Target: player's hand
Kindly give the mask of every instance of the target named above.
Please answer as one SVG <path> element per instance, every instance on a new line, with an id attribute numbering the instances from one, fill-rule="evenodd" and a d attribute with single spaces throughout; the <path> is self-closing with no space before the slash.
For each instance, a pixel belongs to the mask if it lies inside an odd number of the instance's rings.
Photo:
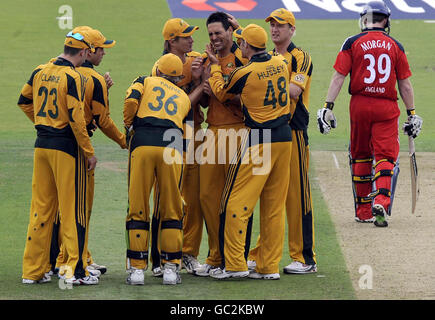
<path id="1" fill-rule="evenodd" d="M 212 91 L 208 80 L 207 79 L 204 83 L 204 87 L 203 91 L 206 95 L 210 96 L 212 95 Z"/>
<path id="2" fill-rule="evenodd" d="M 201 57 L 197 57 L 192 61 L 191 70 L 192 81 L 197 81 L 201 79 L 201 75 L 202 75 L 204 69 L 203 64 L 203 58 Z"/>
<path id="3" fill-rule="evenodd" d="M 108 90 L 111 86 L 113 86 L 114 83 L 109 73 L 110 72 L 106 72 L 104 75 L 104 79 L 105 79 Z"/>
<path id="4" fill-rule="evenodd" d="M 97 162 L 97 158 L 95 156 L 91 156 L 93 157 L 88 158 L 88 171 L 94 170 L 96 166 Z"/>
<path id="5" fill-rule="evenodd" d="M 317 116 L 318 126 L 320 133 L 325 134 L 325 135 L 329 133 L 331 129 L 332 128 L 336 128 L 337 124 L 337 121 L 331 109 L 325 107 L 320 109 L 317 112 Z"/>
<path id="6" fill-rule="evenodd" d="M 415 138 L 418 136 L 421 131 L 422 127 L 423 120 L 420 116 L 413 114 L 415 115 L 410 115 L 408 116 L 408 120 L 403 124 L 403 128 L 404 134 L 412 137 Z"/>
<path id="7" fill-rule="evenodd" d="M 210 64 L 218 64 L 218 60 L 214 52 L 214 50 L 211 44 L 206 44 L 205 52 L 206 52 L 210 61 Z"/>
<path id="8" fill-rule="evenodd" d="M 240 26 L 236 18 L 232 15 L 228 13 L 226 13 L 228 17 L 228 19 L 234 30 L 238 29 Z"/>

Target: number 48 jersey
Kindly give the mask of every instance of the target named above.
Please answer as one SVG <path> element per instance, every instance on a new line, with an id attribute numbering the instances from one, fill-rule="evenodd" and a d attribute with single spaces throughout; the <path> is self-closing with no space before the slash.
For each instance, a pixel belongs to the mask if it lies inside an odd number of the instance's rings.
<path id="1" fill-rule="evenodd" d="M 350 78 L 349 93 L 352 95 L 360 95 L 369 96 L 393 100 L 397 101 L 396 80 L 402 80 L 411 76 L 410 68 L 402 45 L 383 31 L 385 29 L 375 28 L 374 29 L 366 30 L 359 34 L 346 39 L 337 57 L 334 65 L 334 69 L 341 74 L 346 75 L 350 72 Z"/>

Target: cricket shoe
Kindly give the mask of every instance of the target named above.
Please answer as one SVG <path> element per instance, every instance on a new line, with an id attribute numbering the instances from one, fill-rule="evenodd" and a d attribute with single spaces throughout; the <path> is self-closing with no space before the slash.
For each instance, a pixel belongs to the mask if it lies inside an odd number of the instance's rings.
<path id="1" fill-rule="evenodd" d="M 152 273 L 153 277 L 162 277 L 163 275 L 163 271 L 161 267 L 159 266 L 155 266 L 157 267 L 152 268 Z"/>
<path id="2" fill-rule="evenodd" d="M 388 222 L 386 220 L 386 211 L 384 207 L 380 204 L 374 204 L 373 207 L 373 215 L 375 216 L 376 220 L 373 224 L 377 227 L 386 227 L 388 226 Z"/>
<path id="3" fill-rule="evenodd" d="M 71 278 L 64 279 L 66 284 L 79 285 L 96 285 L 99 283 L 99 279 L 96 277 L 91 275 L 80 278 L 77 278 L 74 276 Z"/>
<path id="4" fill-rule="evenodd" d="M 212 271 L 219 268 L 206 263 L 200 266 L 200 267 L 196 269 L 194 275 L 204 277 L 208 277 Z"/>
<path id="5" fill-rule="evenodd" d="M 210 277 L 221 280 L 223 279 L 232 278 L 244 278 L 248 277 L 249 273 L 249 271 L 228 271 L 225 269 L 217 268 L 210 272 Z"/>
<path id="6" fill-rule="evenodd" d="M 92 268 L 91 269 L 89 265 L 87 268 L 86 266 L 86 269 L 92 277 L 93 276 L 99 278 L 101 276 L 101 272 L 97 269 Z"/>
<path id="7" fill-rule="evenodd" d="M 188 273 L 191 274 L 195 274 L 196 269 L 200 268 L 201 266 L 201 265 L 195 257 L 191 255 L 187 254 L 183 254 L 182 259 L 182 268 L 185 268 Z"/>
<path id="8" fill-rule="evenodd" d="M 97 270 L 101 273 L 99 274 L 105 274 L 107 271 L 107 267 L 103 265 L 99 265 L 95 263 L 91 263 L 93 264 L 88 265 L 88 268 L 95 270 Z M 89 269 L 88 270 L 89 272 Z"/>
<path id="9" fill-rule="evenodd" d="M 142 269 L 138 269 L 133 267 L 127 271 L 129 274 L 126 280 L 126 283 L 130 285 L 144 285 L 144 270 Z"/>
<path id="10" fill-rule="evenodd" d="M 279 280 L 280 278 L 280 274 L 278 273 L 265 274 L 259 273 L 254 271 L 249 273 L 248 277 L 252 279 L 257 279 L 274 280 Z"/>
<path id="11" fill-rule="evenodd" d="M 255 271 L 256 265 L 256 261 L 254 260 L 248 260 L 247 262 L 247 266 L 249 271 Z"/>
<path id="12" fill-rule="evenodd" d="M 373 223 L 375 220 L 375 218 L 373 217 L 366 219 L 360 219 L 360 218 L 356 216 L 355 219 L 356 222 L 363 223 Z"/>
<path id="13" fill-rule="evenodd" d="M 289 274 L 304 274 L 315 273 L 317 272 L 317 268 L 316 264 L 311 265 L 302 263 L 298 261 L 293 261 L 292 263 L 283 268 L 284 273 Z"/>
<path id="14" fill-rule="evenodd" d="M 172 263 L 166 263 L 163 267 L 163 284 L 166 285 L 173 285 L 180 284 L 181 282 L 181 278 L 179 274 L 178 266 L 176 264 Z"/>
<path id="15" fill-rule="evenodd" d="M 24 284 L 39 284 L 44 283 L 51 282 L 51 275 L 50 277 L 49 273 L 45 273 L 43 277 L 41 279 L 37 280 L 25 279 L 23 277 L 22 282 Z"/>

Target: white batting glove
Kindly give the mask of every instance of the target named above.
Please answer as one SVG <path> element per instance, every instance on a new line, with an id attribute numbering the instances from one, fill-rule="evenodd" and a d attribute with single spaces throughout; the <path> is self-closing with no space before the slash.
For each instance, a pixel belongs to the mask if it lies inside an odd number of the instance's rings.
<path id="1" fill-rule="evenodd" d="M 413 109 L 411 110 L 407 110 L 408 114 L 408 120 L 403 124 L 403 128 L 404 134 L 413 137 L 411 138 L 416 138 L 419 134 L 421 132 L 422 126 L 423 121 L 421 117 L 415 114 L 415 110 Z"/>
<path id="2" fill-rule="evenodd" d="M 337 121 L 334 114 L 333 115 L 332 109 L 334 105 L 334 103 L 330 102 L 326 102 L 324 107 L 318 110 L 317 113 L 317 117 L 319 132 L 326 135 L 330 132 L 331 128 L 336 128 L 337 124 Z"/>

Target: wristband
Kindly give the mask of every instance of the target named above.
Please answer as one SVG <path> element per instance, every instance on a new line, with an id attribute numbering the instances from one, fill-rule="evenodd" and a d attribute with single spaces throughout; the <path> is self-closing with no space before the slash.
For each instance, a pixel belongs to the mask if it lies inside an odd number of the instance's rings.
<path id="1" fill-rule="evenodd" d="M 328 109 L 333 110 L 334 104 L 334 102 L 325 102 L 325 103 L 324 107 Z"/>
<path id="2" fill-rule="evenodd" d="M 409 116 L 417 114 L 415 112 L 415 108 L 411 109 L 407 109 L 406 112 L 407 110 L 407 115 Z"/>

